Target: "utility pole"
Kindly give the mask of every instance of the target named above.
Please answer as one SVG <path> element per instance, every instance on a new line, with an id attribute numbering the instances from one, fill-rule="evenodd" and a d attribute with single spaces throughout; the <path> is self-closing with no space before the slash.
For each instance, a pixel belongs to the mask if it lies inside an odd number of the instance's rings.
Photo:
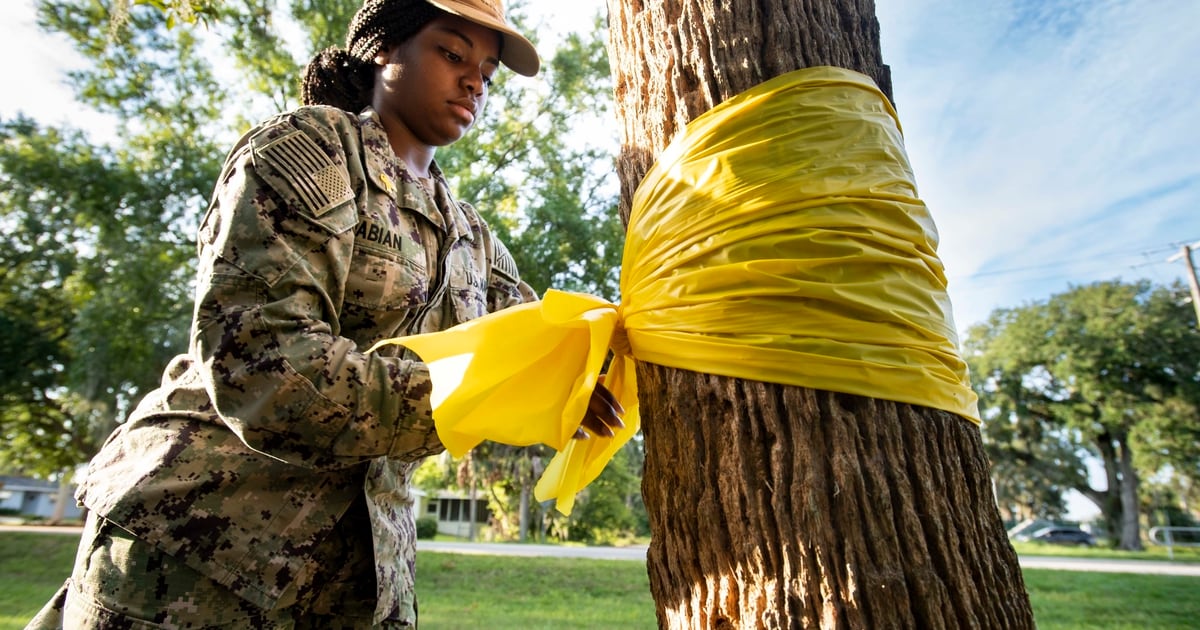
<path id="1" fill-rule="evenodd" d="M 1193 261 L 1192 250 L 1196 248 L 1200 248 L 1200 241 L 1189 245 L 1183 245 L 1181 251 L 1177 254 L 1169 258 L 1167 262 L 1173 262 L 1178 259 L 1183 259 L 1186 265 L 1189 280 L 1192 303 L 1196 314 L 1197 322 L 1197 326 L 1200 327 L 1200 282 L 1197 278 L 1197 274 L 1195 265 Z"/>

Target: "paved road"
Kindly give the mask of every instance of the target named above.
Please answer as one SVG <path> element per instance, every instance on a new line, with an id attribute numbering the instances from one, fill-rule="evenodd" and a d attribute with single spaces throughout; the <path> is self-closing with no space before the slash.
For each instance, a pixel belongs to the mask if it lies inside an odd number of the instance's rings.
<path id="1" fill-rule="evenodd" d="M 82 532 L 82 527 L 66 526 L 49 526 L 27 525 L 14 525 L 0 524 L 0 532 L 30 532 L 39 533 L 80 535 Z"/>
<path id="2" fill-rule="evenodd" d="M 580 547 L 552 545 L 418 541 L 418 549 L 435 552 L 486 555 L 574 557 L 599 559 L 644 561 L 646 556 L 646 546 L 616 547 Z M 1117 560 L 1039 556 L 1024 556 L 1019 558 L 1022 568 L 1121 573 L 1134 573 L 1191 576 L 1200 577 L 1200 564 L 1176 563 L 1163 561 Z M 0 526 L 0 532 L 11 531 L 34 531 L 46 533 L 78 535 L 81 530 L 77 527 Z"/>
<path id="3" fill-rule="evenodd" d="M 584 547 L 549 545 L 502 543 L 434 542 L 435 541 L 418 541 L 418 550 L 451 553 L 486 555 L 539 556 L 573 557 L 615 560 L 628 560 L 645 561 L 647 546 L 617 547 Z"/>
<path id="4" fill-rule="evenodd" d="M 552 545 L 541 545 L 497 543 L 438 542 L 418 541 L 418 549 L 438 552 L 493 555 L 578 557 L 617 560 L 630 560 L 645 561 L 646 546 L 620 547 L 567 547 Z M 1192 576 L 1200 577 L 1200 564 L 1176 563 L 1161 561 L 1123 560 L 1038 556 L 1025 556 L 1018 558 L 1023 568 L 1121 573 L 1135 573 Z"/>

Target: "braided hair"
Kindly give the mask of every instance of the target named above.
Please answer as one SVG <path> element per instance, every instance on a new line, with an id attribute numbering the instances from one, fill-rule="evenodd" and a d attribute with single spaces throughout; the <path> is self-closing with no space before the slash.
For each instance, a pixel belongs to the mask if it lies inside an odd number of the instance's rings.
<path id="1" fill-rule="evenodd" d="M 345 48 L 330 47 L 316 54 L 306 68 L 302 84 L 302 101 L 304 105 L 329 105 L 357 114 L 369 104 L 374 81 L 374 57 L 385 47 L 404 42 L 445 12 L 422 0 L 366 0 L 353 18 L 348 29 Z"/>

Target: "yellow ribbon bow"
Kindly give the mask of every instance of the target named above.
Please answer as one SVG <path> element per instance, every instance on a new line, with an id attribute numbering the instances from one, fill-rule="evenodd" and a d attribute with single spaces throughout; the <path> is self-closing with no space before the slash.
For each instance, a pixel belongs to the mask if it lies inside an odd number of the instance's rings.
<path id="1" fill-rule="evenodd" d="M 698 372 L 848 393 L 939 408 L 978 422 L 977 400 L 960 356 L 933 219 L 917 195 L 895 110 L 868 77 L 845 69 L 822 67 L 796 71 L 752 88 L 695 119 L 659 158 L 635 193 L 623 259 L 620 308 L 595 296 L 549 291 L 541 302 L 522 305 L 441 332 L 384 341 L 408 346 L 431 367 L 435 424 L 446 448 L 457 457 L 485 439 L 516 445 L 543 443 L 559 450 L 534 491 L 539 500 L 557 499 L 557 509 L 569 514 L 577 492 L 591 482 L 639 426 L 634 359 Z M 573 440 L 610 347 L 616 352 L 604 382 L 626 409 L 625 428 L 614 437 Z"/>

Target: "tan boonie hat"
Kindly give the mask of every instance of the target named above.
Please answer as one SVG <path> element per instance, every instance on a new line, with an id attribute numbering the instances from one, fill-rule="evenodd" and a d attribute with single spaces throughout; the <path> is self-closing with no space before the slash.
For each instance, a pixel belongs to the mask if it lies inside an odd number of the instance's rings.
<path id="1" fill-rule="evenodd" d="M 450 13 L 499 32 L 502 36 L 503 42 L 500 61 L 515 72 L 525 76 L 534 76 L 540 70 L 540 59 L 532 43 L 508 25 L 505 17 L 502 0 L 426 0 L 430 4 Z"/>

